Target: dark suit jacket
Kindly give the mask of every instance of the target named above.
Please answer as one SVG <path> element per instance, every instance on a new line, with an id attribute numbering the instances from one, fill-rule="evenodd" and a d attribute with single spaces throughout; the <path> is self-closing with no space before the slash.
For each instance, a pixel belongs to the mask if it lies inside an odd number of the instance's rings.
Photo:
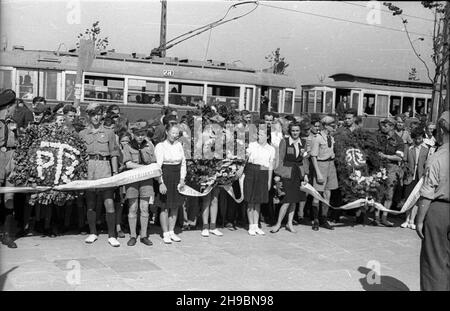
<path id="1" fill-rule="evenodd" d="M 423 145 L 422 145 L 420 149 L 420 155 L 419 153 L 418 163 L 417 163 L 416 162 L 416 151 L 413 145 L 408 148 L 407 157 L 407 161 L 406 165 L 407 167 L 407 171 L 406 178 L 404 184 L 409 184 L 413 181 L 415 165 L 417 164 L 417 179 L 423 176 L 425 169 L 425 165 L 427 160 L 429 148 Z"/>

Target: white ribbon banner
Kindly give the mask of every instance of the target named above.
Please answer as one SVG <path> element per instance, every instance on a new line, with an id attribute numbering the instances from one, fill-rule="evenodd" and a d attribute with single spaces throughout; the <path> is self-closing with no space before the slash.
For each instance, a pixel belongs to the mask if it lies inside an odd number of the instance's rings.
<path id="1" fill-rule="evenodd" d="M 53 189 L 59 191 L 70 191 L 91 190 L 112 188 L 137 182 L 161 176 L 161 171 L 159 167 L 156 163 L 154 163 L 138 168 L 126 171 L 110 177 L 94 180 L 79 180 L 53 187 L 45 187 L 41 186 L 35 187 L 0 187 L 0 193 L 32 193 L 45 191 Z"/>
<path id="2" fill-rule="evenodd" d="M 416 203 L 420 196 L 419 192 L 421 187 L 423 183 L 423 176 L 418 182 L 411 193 L 400 211 L 386 209 L 383 205 L 377 202 L 371 201 L 364 199 L 359 199 L 339 207 L 334 207 L 317 192 L 317 190 L 312 187 L 312 185 L 306 183 L 302 183 L 301 190 L 309 194 L 320 201 L 332 208 L 337 209 L 348 210 L 358 208 L 366 205 L 367 204 L 372 205 L 376 208 L 381 211 L 390 213 L 395 214 L 400 214 L 405 212 L 412 208 Z"/>

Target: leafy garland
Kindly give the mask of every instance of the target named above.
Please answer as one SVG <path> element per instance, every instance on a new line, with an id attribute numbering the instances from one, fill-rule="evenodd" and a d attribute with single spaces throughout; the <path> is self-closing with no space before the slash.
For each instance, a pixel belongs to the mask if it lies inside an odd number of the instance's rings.
<path id="1" fill-rule="evenodd" d="M 14 156 L 15 164 L 13 171 L 9 178 L 10 182 L 17 186 L 47 186 L 52 187 L 61 184 L 65 184 L 73 180 L 82 180 L 87 178 L 87 156 L 85 144 L 76 132 L 68 129 L 65 127 L 53 123 L 41 125 L 32 125 L 27 128 L 24 134 L 19 137 L 18 145 Z M 69 192 L 51 190 L 31 195 L 29 202 L 32 206 L 37 203 L 45 205 L 54 204 L 61 206 L 69 200 L 76 198 L 76 192 Z"/>
<path id="2" fill-rule="evenodd" d="M 377 133 L 362 129 L 358 129 L 352 132 L 348 131 L 339 132 L 334 136 L 335 140 L 336 166 L 339 183 L 344 201 L 349 202 L 363 198 L 368 198 L 379 202 L 383 194 L 387 189 L 386 159 L 381 158 L 378 154 L 379 150 L 377 138 Z M 365 162 L 351 164 L 349 162 L 349 154 L 353 151 L 365 158 Z"/>

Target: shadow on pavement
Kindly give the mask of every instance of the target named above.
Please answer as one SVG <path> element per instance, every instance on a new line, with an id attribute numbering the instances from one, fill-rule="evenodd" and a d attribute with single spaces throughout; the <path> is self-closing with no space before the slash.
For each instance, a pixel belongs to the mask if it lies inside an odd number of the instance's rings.
<path id="1" fill-rule="evenodd" d="M 379 276 L 375 271 L 365 267 L 360 266 L 357 270 L 365 276 L 359 280 L 362 286 L 365 291 L 410 291 L 407 285 L 401 281 L 393 277 L 389 276 L 382 276 L 384 275 Z"/>
<path id="2" fill-rule="evenodd" d="M 0 275 L 0 291 L 3 291 L 5 283 L 6 283 L 7 275 L 11 272 L 18 268 L 18 266 L 16 266 L 12 268 L 4 273 Z"/>

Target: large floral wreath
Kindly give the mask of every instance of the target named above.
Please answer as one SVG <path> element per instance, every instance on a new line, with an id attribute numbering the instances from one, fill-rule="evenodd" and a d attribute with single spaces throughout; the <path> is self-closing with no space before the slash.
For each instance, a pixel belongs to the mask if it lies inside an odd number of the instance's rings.
<path id="1" fill-rule="evenodd" d="M 43 186 L 52 187 L 75 180 L 87 179 L 87 160 L 86 147 L 83 141 L 77 133 L 57 124 L 46 124 L 44 125 L 33 125 L 28 127 L 23 135 L 19 137 L 19 143 L 14 158 L 15 163 L 13 171 L 9 179 L 10 182 L 17 186 Z M 76 193 L 72 192 L 67 192 L 50 190 L 31 195 L 29 202 L 32 206 L 37 203 L 45 205 L 54 204 L 61 206 L 76 197 Z"/>
<path id="2" fill-rule="evenodd" d="M 380 203 L 382 195 L 387 189 L 388 182 L 386 168 L 386 160 L 382 159 L 378 154 L 379 150 L 375 132 L 368 131 L 368 130 L 359 129 L 352 132 L 343 132 L 335 134 L 336 167 L 341 191 L 344 201 L 351 202 L 360 199 L 372 199 Z"/>
<path id="3" fill-rule="evenodd" d="M 245 147 L 245 142 L 238 138 L 236 133 L 230 135 L 227 131 L 226 123 L 235 125 L 239 122 L 238 113 L 224 105 L 217 107 L 205 106 L 194 114 L 188 117 L 187 124 L 191 133 L 191 147 L 196 148 L 194 123 L 195 118 L 201 118 L 203 126 L 201 130 L 205 130 L 204 125 L 208 123 L 207 120 L 212 120 L 221 126 L 222 132 L 214 134 L 204 141 L 202 146 L 203 150 L 208 149 L 215 155 L 211 158 L 191 159 L 187 160 L 187 175 L 185 181 L 188 186 L 202 193 L 209 188 L 216 186 L 226 186 L 231 184 L 241 176 L 244 168 L 245 160 L 236 156 L 237 149 Z M 223 149 L 224 153 L 219 155 L 215 149 L 216 140 L 219 135 L 223 135 L 224 146 Z M 234 140 L 234 151 L 226 150 L 226 145 L 231 142 L 226 140 Z M 194 149 L 191 149 L 191 154 L 194 155 Z"/>

